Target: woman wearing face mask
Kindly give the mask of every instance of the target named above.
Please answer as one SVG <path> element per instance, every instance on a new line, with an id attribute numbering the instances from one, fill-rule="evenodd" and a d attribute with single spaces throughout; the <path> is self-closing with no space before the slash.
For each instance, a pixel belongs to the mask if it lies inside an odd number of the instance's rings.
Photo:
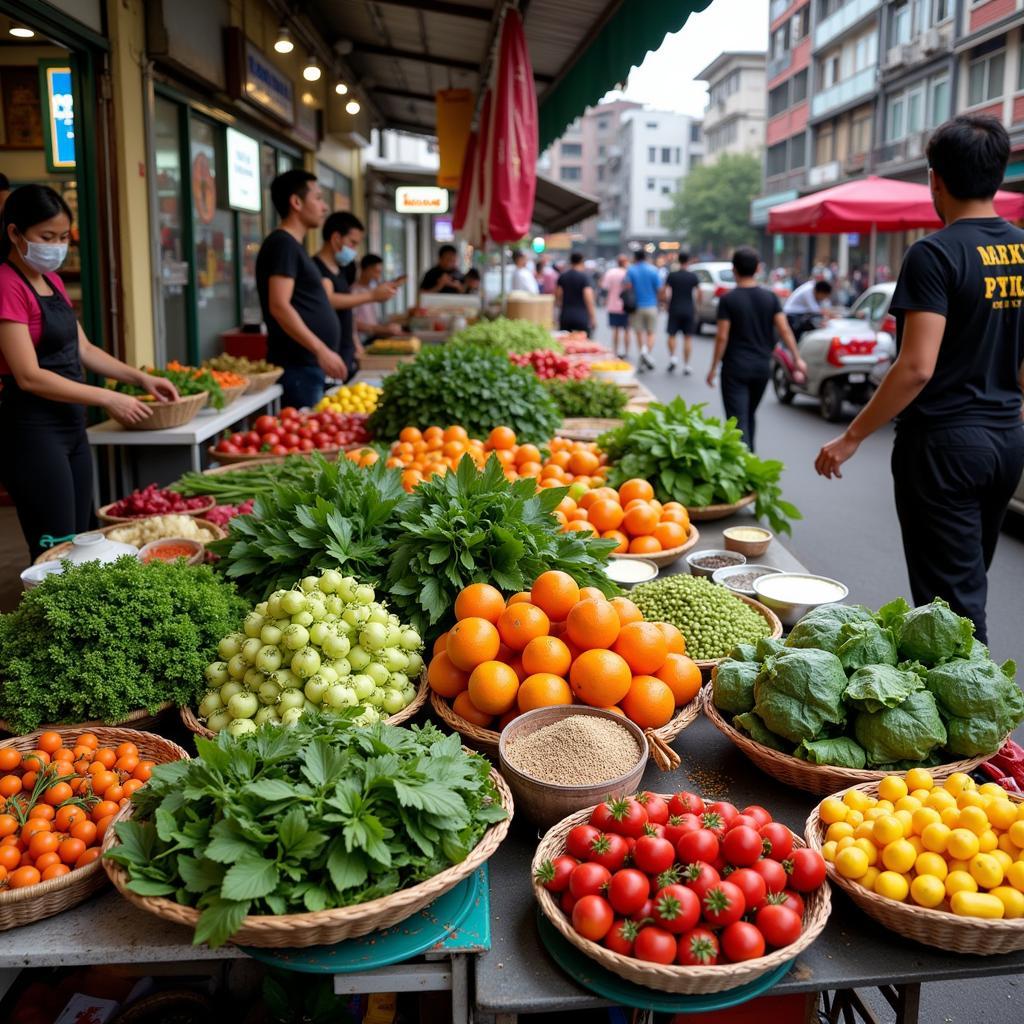
<path id="1" fill-rule="evenodd" d="M 348 369 L 348 381 L 358 369 L 357 352 L 359 348 L 354 331 L 353 308 L 369 302 L 386 302 L 396 293 L 393 285 L 381 284 L 371 292 L 352 293 L 351 288 L 356 276 L 355 258 L 365 230 L 362 222 L 351 213 L 342 211 L 329 215 L 323 225 L 323 245 L 314 259 L 322 275 L 331 305 L 337 312 L 341 329 L 341 344 L 339 352 Z"/>
<path id="2" fill-rule="evenodd" d="M 0 422 L 6 442 L 0 449 L 0 479 L 15 503 L 21 526 L 33 559 L 42 552 L 41 537 L 63 537 L 89 529 L 93 522 L 91 460 L 85 426 L 85 405 L 99 406 L 120 423 L 135 423 L 151 415 L 150 409 L 137 398 L 85 383 L 84 370 L 141 387 L 158 400 L 175 400 L 178 392 L 170 382 L 133 369 L 91 344 L 81 329 L 57 271 L 66 257 L 72 222 L 70 208 L 52 188 L 30 184 L 13 191 L 3 208 L 0 239 Z"/>

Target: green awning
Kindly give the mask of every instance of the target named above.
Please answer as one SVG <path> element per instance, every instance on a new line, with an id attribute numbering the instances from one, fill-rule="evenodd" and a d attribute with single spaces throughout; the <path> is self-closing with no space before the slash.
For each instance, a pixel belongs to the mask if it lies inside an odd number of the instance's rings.
<path id="1" fill-rule="evenodd" d="M 539 109 L 539 148 L 542 152 L 561 135 L 566 127 L 588 107 L 596 103 L 634 67 L 642 63 L 647 53 L 660 47 L 666 35 L 679 31 L 692 13 L 706 9 L 713 0 L 658 0 L 658 2 L 625 3 L 604 25 L 561 80 L 542 97 Z"/>

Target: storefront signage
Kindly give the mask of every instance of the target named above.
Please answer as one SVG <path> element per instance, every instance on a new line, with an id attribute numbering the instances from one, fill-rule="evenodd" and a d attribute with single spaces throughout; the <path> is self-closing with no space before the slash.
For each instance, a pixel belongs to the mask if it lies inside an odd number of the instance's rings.
<path id="1" fill-rule="evenodd" d="M 243 88 L 245 97 L 289 124 L 293 124 L 295 117 L 294 92 L 292 83 L 260 50 L 247 40 L 244 51 Z"/>
<path id="2" fill-rule="evenodd" d="M 56 62 L 43 61 L 40 65 L 45 103 L 44 137 L 47 166 L 50 172 L 73 170 L 76 165 L 72 73 L 70 66 Z"/>
<path id="3" fill-rule="evenodd" d="M 441 214 L 447 213 L 449 208 L 449 193 L 447 189 L 431 186 L 397 186 L 395 193 L 395 208 L 398 213 L 418 213 Z"/>
<path id="4" fill-rule="evenodd" d="M 261 208 L 260 165 L 260 151 L 258 141 L 228 126 L 226 132 L 227 160 L 228 203 L 231 208 L 249 212 L 259 212 Z"/>
<path id="5" fill-rule="evenodd" d="M 453 228 L 453 222 L 451 217 L 438 217 L 434 220 L 433 231 L 435 242 L 442 243 L 448 243 L 454 241 L 455 236 Z"/>

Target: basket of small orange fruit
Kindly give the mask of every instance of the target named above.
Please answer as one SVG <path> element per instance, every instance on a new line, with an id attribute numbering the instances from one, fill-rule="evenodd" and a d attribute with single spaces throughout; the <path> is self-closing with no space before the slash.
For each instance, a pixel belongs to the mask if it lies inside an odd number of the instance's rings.
<path id="1" fill-rule="evenodd" d="M 699 531 L 692 525 L 686 508 L 678 502 L 662 503 L 656 499 L 652 485 L 647 480 L 635 478 L 626 481 L 617 489 L 607 486 L 593 488 L 578 496 L 566 495 L 556 510 L 556 516 L 562 523 L 563 531 L 586 531 L 605 539 L 614 539 L 619 544 L 612 553 L 613 557 L 650 560 L 660 568 L 672 564 L 698 543 Z"/>
<path id="2" fill-rule="evenodd" d="M 103 836 L 135 791 L 146 783 L 154 764 L 189 758 L 187 752 L 171 741 L 151 733 L 121 728 L 99 727 L 89 732 L 79 728 L 49 729 L 6 740 L 0 747 L 0 931 L 46 918 L 79 904 L 107 881 L 99 861 Z"/>
<path id="3" fill-rule="evenodd" d="M 645 730 L 655 762 L 665 769 L 679 766 L 679 758 L 667 745 L 698 717 L 701 672 L 686 654 L 684 637 L 670 624 L 645 621 L 638 608 L 625 597 L 606 598 L 597 588 L 581 588 L 566 572 L 551 570 L 538 575 L 531 590 L 506 597 L 489 583 L 475 583 L 463 589 L 455 601 L 455 624 L 435 642 L 427 675 L 434 711 L 471 746 L 490 755 L 496 755 L 500 730 L 519 714 L 541 707 L 580 703 L 622 714 Z"/>

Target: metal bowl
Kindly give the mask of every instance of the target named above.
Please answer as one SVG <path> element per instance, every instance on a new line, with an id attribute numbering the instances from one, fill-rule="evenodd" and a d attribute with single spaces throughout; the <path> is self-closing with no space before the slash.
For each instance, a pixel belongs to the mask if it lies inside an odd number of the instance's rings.
<path id="1" fill-rule="evenodd" d="M 821 606 L 839 603 L 848 596 L 849 591 L 845 584 L 833 579 L 815 574 L 795 572 L 776 572 L 759 578 L 753 582 L 756 598 L 775 612 L 785 627 L 791 627 L 807 613 Z M 772 597 L 761 590 L 766 584 L 770 587 L 770 581 L 780 578 L 788 578 L 830 584 L 839 589 L 835 595 L 824 600 L 797 602 Z"/>
<path id="2" fill-rule="evenodd" d="M 727 550 L 739 552 L 747 557 L 759 557 L 766 552 L 773 539 L 772 532 L 760 526 L 737 526 L 726 528 L 723 532 L 724 543 Z M 745 530 L 757 531 L 761 536 L 757 539 L 742 539 L 737 533 Z"/>
<path id="3" fill-rule="evenodd" d="M 765 565 L 747 563 L 733 566 L 727 566 L 715 571 L 711 578 L 714 583 L 719 584 L 736 593 L 740 593 L 752 598 L 756 595 L 753 586 L 742 588 L 731 585 L 728 581 L 733 576 L 751 571 L 757 571 L 764 575 L 775 574 L 779 571 L 775 568 Z"/>
<path id="4" fill-rule="evenodd" d="M 715 572 L 727 566 L 703 567 L 697 564 L 701 560 L 712 557 L 719 557 L 727 559 L 729 567 L 742 565 L 746 565 L 746 557 L 740 553 L 723 549 L 707 549 L 690 553 L 686 559 L 689 570 L 692 575 L 712 579 Z"/>

